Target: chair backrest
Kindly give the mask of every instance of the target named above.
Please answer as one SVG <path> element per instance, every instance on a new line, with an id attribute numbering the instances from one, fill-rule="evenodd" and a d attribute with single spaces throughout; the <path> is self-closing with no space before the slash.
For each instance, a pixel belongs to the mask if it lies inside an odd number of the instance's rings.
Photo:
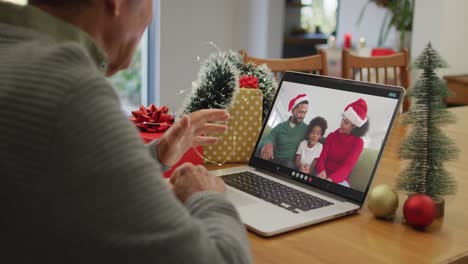
<path id="1" fill-rule="evenodd" d="M 269 59 L 253 57 L 249 56 L 245 51 L 241 50 L 240 52 L 243 56 L 245 63 L 252 62 L 257 65 L 266 64 L 271 70 L 275 75 L 276 78 L 279 79 L 281 74 L 286 71 L 293 71 L 313 73 L 317 73 L 321 75 L 327 75 L 327 61 L 326 52 L 322 50 L 319 51 L 319 54 L 310 56 L 292 58 L 282 59 Z"/>
<path id="2" fill-rule="evenodd" d="M 342 77 L 344 78 L 363 81 L 401 86 L 408 90 L 409 89 L 410 79 L 409 67 L 410 63 L 409 54 L 407 49 L 403 49 L 403 51 L 387 56 L 367 57 L 361 57 L 350 53 L 349 49 L 343 49 L 342 54 Z M 403 103 L 403 110 L 406 111 L 409 109 L 409 102 L 406 98 Z"/>

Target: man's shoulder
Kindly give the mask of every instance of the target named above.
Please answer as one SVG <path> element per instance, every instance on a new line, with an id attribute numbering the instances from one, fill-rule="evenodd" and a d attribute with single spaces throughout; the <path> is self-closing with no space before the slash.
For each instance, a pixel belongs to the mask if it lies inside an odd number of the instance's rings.
<path id="1" fill-rule="evenodd" d="M 103 76 L 90 56 L 80 44 L 76 42 L 70 41 L 57 42 L 49 36 L 45 34 L 40 34 L 34 31 L 15 26 L 0 24 L 3 31 L 0 35 L 0 56 L 4 62 L 3 67 L 7 67 L 14 72 L 24 72 L 31 75 L 37 79 L 47 78 L 48 79 L 56 79 L 56 81 L 64 81 L 75 78 L 74 82 L 85 77 Z"/>
<path id="2" fill-rule="evenodd" d="M 49 75 L 54 75 L 51 73 L 58 73 L 69 78 L 74 78 L 81 79 L 85 77 L 104 77 L 98 69 L 90 57 L 83 48 L 77 43 L 69 41 L 71 42 L 55 43 L 48 46 L 30 47 L 25 47 L 25 49 L 34 49 L 34 51 L 30 51 L 29 62 L 32 67 L 41 68 L 44 70 L 37 72 Z"/>
<path id="3" fill-rule="evenodd" d="M 288 121 L 284 121 L 280 123 L 273 128 L 279 129 L 282 128 L 289 126 L 289 125 Z"/>
<path id="4" fill-rule="evenodd" d="M 87 94 L 91 89 L 95 90 L 99 86 L 99 92 L 103 92 L 115 98 L 115 93 L 103 74 L 99 70 L 94 62 L 86 51 L 79 43 L 71 41 L 61 42 L 56 42 L 45 36 L 24 30 L 20 30 L 22 34 L 7 34 L 3 32 L 0 35 L 0 77 L 0 83 L 4 83 L 16 90 L 21 89 L 23 93 L 36 95 L 49 100 L 56 100 L 56 104 L 73 98 L 79 94 Z"/>

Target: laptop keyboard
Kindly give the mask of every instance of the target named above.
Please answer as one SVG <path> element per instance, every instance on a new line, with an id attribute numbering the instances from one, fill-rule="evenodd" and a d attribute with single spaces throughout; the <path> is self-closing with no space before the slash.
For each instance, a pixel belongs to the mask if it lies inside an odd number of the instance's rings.
<path id="1" fill-rule="evenodd" d="M 287 186 L 247 171 L 245 172 L 236 173 L 223 176 L 222 177 L 226 184 L 237 189 L 245 192 L 263 200 L 295 213 L 299 213 L 298 209 L 305 212 L 315 209 L 327 206 L 334 204 L 333 203 L 317 197 L 292 188 Z"/>

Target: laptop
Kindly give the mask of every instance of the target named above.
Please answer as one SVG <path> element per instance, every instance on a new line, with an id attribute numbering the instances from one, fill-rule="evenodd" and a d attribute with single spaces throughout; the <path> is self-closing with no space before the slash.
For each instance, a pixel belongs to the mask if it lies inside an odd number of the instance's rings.
<path id="1" fill-rule="evenodd" d="M 223 178 L 227 187 L 226 196 L 235 206 L 248 229 L 263 236 L 270 236 L 355 213 L 361 208 L 365 200 L 384 149 L 385 144 L 400 107 L 405 90 L 401 87 L 355 81 L 295 72 L 285 72 L 280 82 L 268 116 L 257 141 L 254 152 L 247 165 L 213 171 L 215 175 Z"/>

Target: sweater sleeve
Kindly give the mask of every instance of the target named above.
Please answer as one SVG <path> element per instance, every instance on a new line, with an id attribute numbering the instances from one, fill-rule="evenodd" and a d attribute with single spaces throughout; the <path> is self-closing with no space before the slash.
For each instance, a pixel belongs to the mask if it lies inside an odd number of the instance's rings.
<path id="1" fill-rule="evenodd" d="M 235 208 L 222 195 L 208 192 L 195 194 L 184 204 L 180 203 L 161 176 L 161 166 L 148 154 L 148 150 L 138 137 L 136 130 L 121 112 L 117 97 L 107 81 L 103 77 L 83 74 L 63 103 L 62 108 L 59 112 L 54 140 L 52 145 L 51 172 L 58 186 L 55 196 L 59 198 L 51 202 L 55 226 L 61 246 L 67 249 L 67 256 L 77 262 L 129 263 L 251 263 L 249 245 L 244 227 Z"/>
<path id="2" fill-rule="evenodd" d="M 158 140 L 154 140 L 146 144 L 146 146 L 152 158 L 157 161 L 163 171 L 167 171 L 171 169 L 171 167 L 165 165 L 160 161 L 157 145 Z"/>
<path id="3" fill-rule="evenodd" d="M 328 175 L 335 183 L 339 183 L 345 180 L 347 180 L 351 172 L 358 160 L 363 149 L 363 145 L 364 145 L 363 141 L 360 137 L 356 137 L 356 138 L 352 147 L 351 146 L 351 150 L 339 168 L 330 175 Z"/>

